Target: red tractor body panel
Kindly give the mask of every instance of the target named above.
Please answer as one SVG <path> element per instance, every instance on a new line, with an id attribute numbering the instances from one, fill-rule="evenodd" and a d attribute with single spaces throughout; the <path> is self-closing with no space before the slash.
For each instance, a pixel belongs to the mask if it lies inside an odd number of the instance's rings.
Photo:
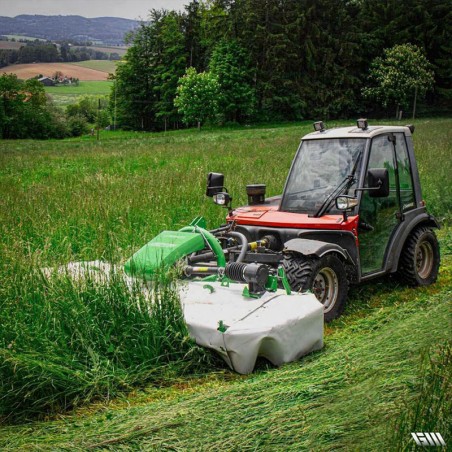
<path id="1" fill-rule="evenodd" d="M 228 223 L 234 221 L 237 225 L 300 229 L 321 229 L 349 231 L 357 236 L 358 215 L 350 216 L 345 222 L 342 215 L 325 215 L 321 217 L 311 217 L 307 214 L 279 211 L 277 206 L 260 205 L 258 206 L 246 206 L 235 209 L 227 218 Z"/>

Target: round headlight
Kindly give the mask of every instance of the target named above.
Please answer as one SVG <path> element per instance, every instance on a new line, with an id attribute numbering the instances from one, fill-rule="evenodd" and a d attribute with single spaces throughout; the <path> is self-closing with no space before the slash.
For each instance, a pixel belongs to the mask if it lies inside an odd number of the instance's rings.
<path id="1" fill-rule="evenodd" d="M 338 197 L 336 203 L 338 209 L 341 210 L 346 210 L 350 207 L 349 206 L 348 198 L 342 197 Z"/>

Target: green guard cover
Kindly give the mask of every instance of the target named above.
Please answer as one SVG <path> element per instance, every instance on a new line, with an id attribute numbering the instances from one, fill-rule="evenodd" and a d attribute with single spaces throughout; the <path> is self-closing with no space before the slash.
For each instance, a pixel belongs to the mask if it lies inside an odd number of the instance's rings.
<path id="1" fill-rule="evenodd" d="M 189 232 L 164 231 L 135 253 L 125 264 L 125 272 L 130 276 L 139 276 L 147 279 L 151 279 L 156 270 L 163 267 L 168 267 L 172 265 L 179 259 L 196 251 L 202 250 L 205 246 L 204 240 L 201 234 Z"/>

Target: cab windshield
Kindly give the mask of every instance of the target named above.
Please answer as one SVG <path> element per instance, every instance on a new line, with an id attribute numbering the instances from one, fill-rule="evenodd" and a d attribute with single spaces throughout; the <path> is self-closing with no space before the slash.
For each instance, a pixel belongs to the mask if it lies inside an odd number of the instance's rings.
<path id="1" fill-rule="evenodd" d="M 353 189 L 357 187 L 362 159 L 367 139 L 357 138 L 336 138 L 330 139 L 304 140 L 298 152 L 287 181 L 281 205 L 281 210 L 293 212 L 306 213 L 315 215 L 324 204 L 326 214 L 330 209 L 337 213 L 334 204 L 334 199 L 327 200 L 335 191 L 340 191 L 335 195 L 353 193 Z"/>

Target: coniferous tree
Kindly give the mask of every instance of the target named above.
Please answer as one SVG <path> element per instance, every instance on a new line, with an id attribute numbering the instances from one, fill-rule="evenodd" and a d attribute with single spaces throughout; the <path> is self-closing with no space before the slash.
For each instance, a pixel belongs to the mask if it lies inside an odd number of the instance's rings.
<path id="1" fill-rule="evenodd" d="M 156 100 L 155 107 L 157 119 L 162 119 L 164 123 L 164 129 L 166 130 L 169 123 L 175 124 L 181 118 L 178 114 L 177 109 L 174 105 L 174 100 L 179 79 L 184 74 L 187 54 L 186 54 L 184 38 L 182 27 L 182 17 L 174 11 L 164 15 L 156 25 L 157 29 L 157 53 L 155 61 L 155 85 Z"/>
<path id="2" fill-rule="evenodd" d="M 250 59 L 247 51 L 234 40 L 227 41 L 223 40 L 214 49 L 210 62 L 210 72 L 217 78 L 220 92 L 218 101 L 220 109 L 226 120 L 235 122 L 240 121 L 252 115 L 255 101 L 254 92 L 252 85 L 252 72 L 250 66 Z"/>

